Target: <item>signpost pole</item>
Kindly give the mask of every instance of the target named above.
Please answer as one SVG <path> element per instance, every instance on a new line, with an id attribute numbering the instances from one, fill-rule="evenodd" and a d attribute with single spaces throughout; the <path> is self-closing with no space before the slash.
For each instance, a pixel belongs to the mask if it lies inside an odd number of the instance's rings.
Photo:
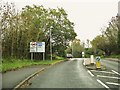
<path id="1" fill-rule="evenodd" d="M 45 53 L 43 51 L 43 62 L 45 59 Z"/>
<path id="2" fill-rule="evenodd" d="M 33 60 L 33 52 L 31 52 L 31 60 Z"/>

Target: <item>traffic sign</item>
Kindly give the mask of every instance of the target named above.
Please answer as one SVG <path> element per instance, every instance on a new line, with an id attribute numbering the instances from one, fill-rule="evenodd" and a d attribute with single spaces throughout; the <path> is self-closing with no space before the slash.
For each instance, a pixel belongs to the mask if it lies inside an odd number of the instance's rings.
<path id="1" fill-rule="evenodd" d="M 36 49 L 37 47 L 37 52 L 45 52 L 45 42 L 37 42 L 37 46 Z"/>
<path id="2" fill-rule="evenodd" d="M 30 42 L 30 52 L 36 52 L 36 42 Z"/>
<path id="3" fill-rule="evenodd" d="M 45 52 L 45 42 L 30 42 L 30 52 Z"/>

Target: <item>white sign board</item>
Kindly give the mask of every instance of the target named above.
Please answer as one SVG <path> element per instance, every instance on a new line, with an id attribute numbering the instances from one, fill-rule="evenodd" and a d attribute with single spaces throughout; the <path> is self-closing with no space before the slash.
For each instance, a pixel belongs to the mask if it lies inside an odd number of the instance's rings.
<path id="1" fill-rule="evenodd" d="M 45 42 L 30 42 L 30 52 L 45 52 Z"/>
<path id="2" fill-rule="evenodd" d="M 37 42 L 37 52 L 45 52 L 45 42 Z"/>
<path id="3" fill-rule="evenodd" d="M 30 42 L 30 52 L 36 52 L 36 42 Z"/>

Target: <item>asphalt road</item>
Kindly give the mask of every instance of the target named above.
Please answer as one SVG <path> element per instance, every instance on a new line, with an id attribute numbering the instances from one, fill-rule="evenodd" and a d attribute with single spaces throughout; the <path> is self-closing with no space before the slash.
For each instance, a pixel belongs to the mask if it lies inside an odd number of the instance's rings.
<path id="1" fill-rule="evenodd" d="M 82 63 L 83 63 L 83 60 L 79 59 L 80 60 L 73 60 L 64 62 L 53 66 L 49 68 L 43 72 L 42 72 L 37 76 L 36 76 L 32 79 L 30 81 L 32 84 L 26 88 L 105 88 L 102 85 L 97 82 L 95 78 L 91 77 L 88 73 L 86 68 L 84 67 Z"/>
<path id="2" fill-rule="evenodd" d="M 114 70 L 118 72 L 119 72 L 119 69 L 118 68 L 120 67 L 120 63 L 114 61 L 106 60 L 101 60 L 101 64 L 112 70 Z"/>

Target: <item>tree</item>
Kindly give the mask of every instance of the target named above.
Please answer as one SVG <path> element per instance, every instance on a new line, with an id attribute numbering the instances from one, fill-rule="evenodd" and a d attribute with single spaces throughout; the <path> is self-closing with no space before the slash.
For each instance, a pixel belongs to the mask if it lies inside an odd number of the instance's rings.
<path id="1" fill-rule="evenodd" d="M 39 42 L 45 42 L 46 44 L 46 56 L 49 57 L 50 49 L 49 51 L 50 43 L 49 45 L 50 39 L 50 30 L 52 34 L 52 41 L 54 41 L 52 44 L 53 50 L 53 54 L 58 51 L 58 55 L 61 56 L 65 56 L 65 50 L 69 44 L 69 41 L 73 40 L 75 38 L 76 34 L 74 31 L 74 23 L 69 20 L 65 11 L 63 8 L 51 9 L 46 9 L 42 6 L 35 6 L 37 5 L 29 6 L 24 7 L 20 13 L 16 12 L 14 4 L 10 4 L 6 3 L 8 4 L 3 5 L 2 10 L 1 22 L 2 32 L 2 41 L 3 56 L 5 57 L 28 58 L 30 57 L 29 48 L 30 48 L 29 46 L 30 42 L 34 42 L 32 41 Z M 41 55 L 36 54 L 36 58 L 38 59 L 37 57 Z"/>
<path id="2" fill-rule="evenodd" d="M 120 16 L 115 17 L 117 18 L 117 23 L 118 31 L 118 35 L 116 36 L 118 36 L 117 40 L 118 52 L 119 54 L 120 52 Z"/>
<path id="3" fill-rule="evenodd" d="M 66 51 L 66 53 L 73 54 L 73 57 L 78 58 L 78 57 L 82 57 L 82 52 L 84 49 L 84 47 L 80 44 L 80 40 L 78 39 L 74 39 L 71 44 L 72 45 L 68 47 Z"/>
<path id="4" fill-rule="evenodd" d="M 92 46 L 92 47 L 94 50 L 95 55 L 96 54 L 98 49 L 99 49 L 105 52 L 106 55 L 108 55 L 112 52 L 111 51 L 110 52 L 108 48 L 109 46 L 109 41 L 108 43 L 107 38 L 101 35 L 96 36 L 91 42 Z"/>
<path id="5" fill-rule="evenodd" d="M 116 17 L 113 17 L 109 23 L 108 27 L 104 30 L 102 31 L 102 35 L 100 35 L 94 38 L 92 42 L 91 42 L 94 49 L 96 49 L 94 50 L 99 49 L 105 52 L 105 54 L 109 56 L 109 55 L 113 54 L 117 54 L 119 49 L 118 50 L 119 46 L 119 42 L 118 44 L 119 40 L 119 25 L 117 24 L 119 24 Z"/>

